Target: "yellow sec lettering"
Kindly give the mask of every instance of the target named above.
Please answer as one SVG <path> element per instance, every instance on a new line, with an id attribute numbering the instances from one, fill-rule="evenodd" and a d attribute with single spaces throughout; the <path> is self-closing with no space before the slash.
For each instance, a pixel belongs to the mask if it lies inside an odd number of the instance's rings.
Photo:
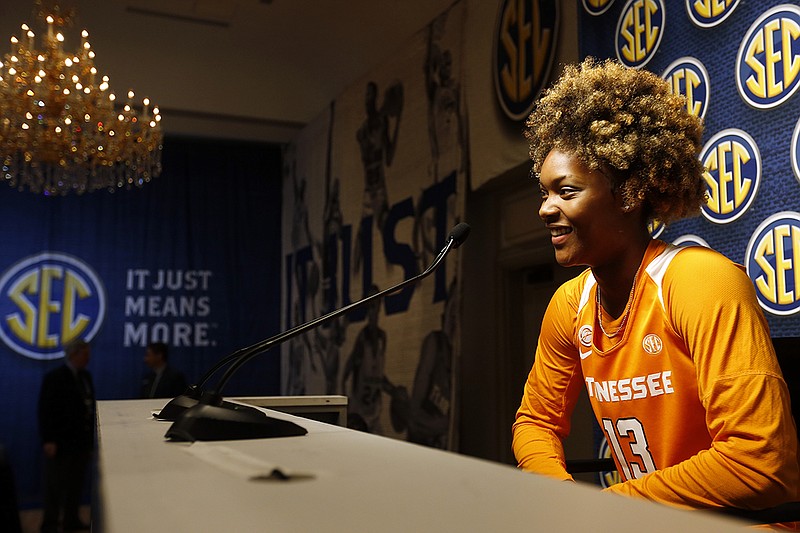
<path id="1" fill-rule="evenodd" d="M 758 32 L 748 46 L 745 55 L 745 62 L 754 71 L 754 76 L 749 77 L 745 83 L 751 93 L 761 98 L 765 98 L 767 93 L 765 78 L 766 76 L 765 67 L 756 57 L 757 54 L 764 53 L 764 36 L 763 32 Z"/>
<path id="2" fill-rule="evenodd" d="M 622 46 L 621 49 L 622 54 L 629 63 L 635 62 L 636 57 L 635 52 L 636 44 L 634 34 L 630 32 L 629 28 L 633 25 L 633 12 L 630 10 L 624 14 L 623 22 L 621 26 L 621 35 L 627 44 Z"/>
<path id="3" fill-rule="evenodd" d="M 709 170 L 705 172 L 704 171 L 703 176 L 709 188 L 707 199 L 707 207 L 713 212 L 719 214 L 721 211 L 720 184 L 713 178 L 709 171 L 715 171 L 719 169 L 718 155 L 717 150 L 711 150 L 703 165 Z"/>
<path id="4" fill-rule="evenodd" d="M 60 311 L 60 302 L 51 300 L 52 288 L 52 279 L 62 279 L 63 273 L 61 267 L 50 266 L 46 266 L 41 269 L 41 283 L 39 291 L 39 313 L 37 333 L 37 346 L 41 348 L 52 348 L 57 346 L 58 340 L 56 335 L 48 334 L 50 313 L 54 313 Z"/>
<path id="5" fill-rule="evenodd" d="M 679 95 L 681 94 L 681 81 L 684 80 L 685 74 L 688 71 L 685 69 L 679 69 L 674 72 L 671 76 L 671 80 L 670 91 L 672 94 Z"/>
<path id="6" fill-rule="evenodd" d="M 732 161 L 732 167 L 731 171 L 734 196 L 733 207 L 738 206 L 743 204 L 751 188 L 752 180 L 743 176 L 742 171 L 745 165 L 751 158 L 749 153 L 745 147 L 738 143 L 732 143 L 731 147 Z"/>
<path id="7" fill-rule="evenodd" d="M 648 52 L 657 41 L 660 29 L 652 24 L 652 14 L 658 12 L 658 4 L 653 0 L 636 0 L 624 15 L 620 30 L 622 38 L 628 43 L 621 48 L 622 55 L 630 62 L 639 62 L 645 58 Z"/>
<path id="8" fill-rule="evenodd" d="M 734 0 L 696 0 L 693 5 L 693 9 L 701 16 L 708 19 L 721 15 L 732 2 Z"/>
<path id="9" fill-rule="evenodd" d="M 70 271 L 67 270 L 64 283 L 63 306 L 61 321 L 61 343 L 63 345 L 77 338 L 89 323 L 89 317 L 82 314 L 75 316 L 75 312 L 77 300 L 85 298 L 91 295 L 91 291 L 82 279 Z"/>
<path id="10" fill-rule="evenodd" d="M 641 12 L 644 6 L 644 0 L 638 0 L 633 4 L 634 22 L 633 26 L 634 32 L 634 57 L 636 62 L 640 61 L 645 57 L 646 51 L 645 47 L 642 44 L 642 36 L 646 30 L 645 24 L 642 20 Z M 644 18 L 648 18 L 646 14 Z"/>
<path id="11" fill-rule="evenodd" d="M 530 39 L 532 34 L 531 23 L 525 23 L 525 0 L 518 0 L 517 5 L 517 27 L 519 42 L 518 50 L 519 56 L 517 63 L 518 74 L 517 79 L 518 85 L 516 93 L 518 98 L 517 101 L 521 101 L 529 97 L 532 89 L 532 80 L 527 71 L 527 63 L 525 55 L 526 50 L 524 43 Z"/>
<path id="12" fill-rule="evenodd" d="M 774 228 L 773 232 L 775 243 L 775 260 L 777 284 L 775 297 L 778 305 L 787 305 L 794 302 L 794 292 L 787 290 L 786 283 L 786 273 L 791 271 L 793 263 L 792 258 L 786 256 L 786 250 L 784 246 L 784 239 L 791 236 L 791 227 L 787 225 L 781 225 Z"/>
<path id="13" fill-rule="evenodd" d="M 642 56 L 643 59 L 648 51 L 652 50 L 657 41 L 660 30 L 658 26 L 653 25 L 652 19 L 652 15 L 658 11 L 658 6 L 654 0 L 646 0 L 645 19 L 646 46 Z"/>
<path id="14" fill-rule="evenodd" d="M 792 249 L 794 253 L 793 261 L 795 265 L 793 269 L 795 290 L 800 289 L 800 227 L 796 226 L 792 226 Z"/>
<path id="15" fill-rule="evenodd" d="M 771 235 L 765 235 L 759 242 L 754 252 L 754 259 L 761 269 L 764 274 L 755 279 L 755 284 L 760 293 L 771 302 L 775 304 L 776 284 L 776 277 L 775 270 L 766 258 L 774 254 L 774 243 Z"/>
<path id="16" fill-rule="evenodd" d="M 504 65 L 500 75 L 502 83 L 504 88 L 504 92 L 516 101 L 517 95 L 516 87 L 517 87 L 516 77 L 517 73 L 516 63 L 518 56 L 516 46 L 511 36 L 510 29 L 516 18 L 515 3 L 511 2 L 503 13 L 501 25 L 501 41 L 509 60 L 510 65 Z"/>
<path id="17" fill-rule="evenodd" d="M 552 29 L 542 29 L 540 21 L 539 3 L 528 0 L 517 0 L 508 3 L 502 15 L 500 40 L 508 58 L 508 64 L 503 66 L 500 76 L 504 91 L 512 101 L 521 102 L 529 99 L 533 91 L 533 80 L 539 77 L 547 66 L 547 60 L 549 44 L 552 39 Z M 526 57 L 526 45 L 530 41 L 533 56 L 529 62 Z M 532 23 L 526 21 L 526 7 L 530 7 Z M 512 28 L 516 33 L 516 41 L 513 36 Z"/>
<path id="18" fill-rule="evenodd" d="M 532 3 L 532 15 L 531 19 L 533 23 L 532 48 L 534 56 L 532 59 L 533 71 L 533 75 L 526 78 L 526 90 L 525 99 L 530 98 L 532 90 L 532 79 L 541 79 L 547 66 L 548 60 L 548 53 L 550 43 L 553 38 L 552 33 L 552 29 L 545 28 L 541 20 L 540 5 L 537 0 Z"/>
<path id="19" fill-rule="evenodd" d="M 766 79 L 766 94 L 771 98 L 780 94 L 783 90 L 783 85 L 782 81 L 776 81 L 775 72 L 775 67 L 781 60 L 781 50 L 774 50 L 773 39 L 773 34 L 781 29 L 779 20 L 772 20 L 764 26 L 764 35 L 763 39 L 766 45 L 765 57 L 767 78 Z"/>
<path id="20" fill-rule="evenodd" d="M 734 181 L 733 173 L 726 163 L 726 153 L 732 152 L 732 144 L 729 140 L 718 145 L 716 149 L 719 169 L 718 175 L 719 183 L 719 205 L 720 213 L 729 213 L 733 210 L 734 205 L 729 199 L 727 191 L 727 184 Z"/>
<path id="21" fill-rule="evenodd" d="M 33 271 L 22 277 L 10 287 L 8 294 L 11 301 L 22 311 L 25 318 L 21 320 L 19 314 L 13 314 L 7 317 L 6 320 L 15 336 L 30 345 L 32 345 L 34 341 L 36 318 L 36 311 L 35 306 L 23 295 L 26 293 L 30 295 L 35 295 L 38 291 L 39 279 L 39 275 L 38 271 Z"/>
<path id="22" fill-rule="evenodd" d="M 702 106 L 702 102 L 695 102 L 693 97 L 694 89 L 701 85 L 700 77 L 694 71 L 687 69 L 682 69 L 685 73 L 685 96 L 687 103 L 687 110 L 691 115 L 700 116 Z"/>
<path id="23" fill-rule="evenodd" d="M 782 19 L 782 35 L 781 33 L 783 64 L 783 80 L 787 87 L 792 84 L 800 73 L 800 55 L 792 55 L 792 42 L 800 37 L 800 27 L 795 20 L 788 19 Z"/>

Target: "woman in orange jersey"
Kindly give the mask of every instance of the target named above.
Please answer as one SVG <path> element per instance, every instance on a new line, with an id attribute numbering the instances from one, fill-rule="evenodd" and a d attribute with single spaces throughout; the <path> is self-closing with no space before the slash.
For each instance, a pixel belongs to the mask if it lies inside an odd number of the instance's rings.
<path id="1" fill-rule="evenodd" d="M 798 499 L 797 436 L 788 394 L 752 284 L 742 267 L 704 247 L 679 248 L 651 238 L 647 222 L 656 219 L 666 223 L 699 212 L 705 189 L 700 160 L 702 126 L 700 120 L 686 111 L 683 97 L 670 94 L 666 81 L 646 71 L 625 68 L 616 62 L 588 60 L 567 68 L 560 80 L 542 98 L 528 120 L 526 133 L 541 195 L 540 216 L 549 230 L 557 261 L 564 266 L 588 265 L 588 270 L 558 288 L 546 311 L 533 364 L 513 427 L 513 446 L 520 468 L 566 480 L 572 477 L 566 472 L 562 441 L 570 431 L 570 417 L 579 395 L 585 389 L 623 480 L 605 490 L 687 508 L 727 507 L 758 510 Z"/>

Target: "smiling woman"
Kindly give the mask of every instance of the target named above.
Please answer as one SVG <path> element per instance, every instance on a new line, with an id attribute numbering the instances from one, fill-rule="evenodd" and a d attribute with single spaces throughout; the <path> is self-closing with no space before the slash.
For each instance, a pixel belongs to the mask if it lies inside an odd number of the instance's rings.
<path id="1" fill-rule="evenodd" d="M 680 248 L 652 238 L 647 225 L 654 220 L 671 221 L 699 211 L 706 191 L 698 154 L 703 125 L 687 112 L 682 97 L 669 94 L 667 83 L 651 73 L 588 59 L 581 65 L 568 67 L 559 82 L 543 96 L 528 120 L 527 136 L 541 194 L 540 216 L 549 230 L 557 261 L 564 266 L 586 265 L 590 268 L 558 288 L 545 313 L 535 357 L 513 427 L 513 446 L 520 468 L 568 480 L 562 442 L 570 431 L 570 418 L 583 386 L 623 481 L 604 490 L 686 508 L 727 508 L 762 509 L 798 498 L 797 438 L 787 390 L 752 283 L 741 266 L 705 247 Z"/>

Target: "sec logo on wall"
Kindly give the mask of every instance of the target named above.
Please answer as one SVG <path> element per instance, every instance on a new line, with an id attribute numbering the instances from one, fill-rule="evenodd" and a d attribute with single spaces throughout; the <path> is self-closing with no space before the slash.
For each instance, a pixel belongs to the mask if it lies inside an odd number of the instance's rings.
<path id="1" fill-rule="evenodd" d="M 768 312 L 777 315 L 791 315 L 800 311 L 800 214 L 793 212 L 780 212 L 772 215 L 762 222 L 752 235 L 747 248 L 745 263 L 748 275 L 754 283 L 759 304 Z"/>
<path id="2" fill-rule="evenodd" d="M 497 100 L 505 115 L 515 121 L 524 120 L 531 111 L 539 94 L 547 81 L 553 61 L 557 44 L 559 23 L 559 2 L 555 0 L 505 0 L 501 4 L 496 25 L 493 56 L 493 78 Z"/>
<path id="3" fill-rule="evenodd" d="M 702 207 L 702 213 L 707 220 L 718 224 L 726 224 L 734 221 L 740 217 L 748 210 L 756 196 L 761 180 L 762 166 L 760 152 L 753 138 L 747 133 L 739 129 L 731 128 L 719 132 L 706 143 L 701 152 L 700 159 L 705 167 L 704 178 L 708 186 L 708 200 Z"/>
<path id="4" fill-rule="evenodd" d="M 106 293 L 100 278 L 88 264 L 76 257 L 62 253 L 44 252 L 21 260 L 11 266 L 0 278 L 0 338 L 7 347 L 17 353 L 38 360 L 50 360 L 64 356 L 63 346 L 74 339 L 82 339 L 88 342 L 96 335 L 103 323 L 106 307 Z"/>
<path id="5" fill-rule="evenodd" d="M 615 46 L 617 58 L 624 65 L 633 68 L 640 68 L 644 66 L 652 59 L 659 47 L 664 33 L 666 16 L 665 7 L 663 0 L 629 0 L 623 8 L 618 20 L 615 36 Z"/>
<path id="6" fill-rule="evenodd" d="M 746 103 L 755 108 L 768 109 L 778 106 L 787 101 L 800 87 L 800 6 L 784 4 L 772 8 L 763 13 L 750 27 L 741 42 L 738 50 L 736 64 L 736 81 L 739 94 Z"/>

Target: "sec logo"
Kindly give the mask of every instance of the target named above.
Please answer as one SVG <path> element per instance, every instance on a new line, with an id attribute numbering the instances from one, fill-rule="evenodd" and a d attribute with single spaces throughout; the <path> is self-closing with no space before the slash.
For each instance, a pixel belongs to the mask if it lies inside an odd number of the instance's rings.
<path id="1" fill-rule="evenodd" d="M 761 157 L 757 145 L 750 135 L 742 130 L 731 128 L 719 132 L 708 141 L 701 152 L 700 159 L 705 168 L 704 178 L 708 186 L 708 199 L 702 207 L 702 213 L 709 221 L 719 224 L 727 224 L 737 219 L 745 213 L 752 203 L 757 193 L 761 179 Z"/>
<path id="2" fill-rule="evenodd" d="M 659 47 L 664 31 L 666 17 L 664 4 L 662 0 L 629 0 L 624 7 L 620 15 L 615 35 L 615 45 L 617 58 L 626 66 L 634 68 L 641 68 L 650 61 Z"/>
<path id="3" fill-rule="evenodd" d="M 790 315 L 800 311 L 800 247 L 800 214 L 793 212 L 779 212 L 765 219 L 752 235 L 747 248 L 745 263 L 748 275 L 754 283 L 759 304 L 767 311 L 776 315 Z"/>
<path id="4" fill-rule="evenodd" d="M 686 10 L 692 22 L 696 25 L 703 28 L 708 28 L 716 26 L 720 24 L 730 16 L 739 3 L 739 0 L 686 0 Z"/>
<path id="5" fill-rule="evenodd" d="M 736 63 L 736 82 L 739 93 L 746 103 L 756 108 L 767 109 L 778 106 L 789 99 L 800 88 L 800 7 L 784 4 L 770 9 L 762 14 L 751 26 L 745 35 L 739 47 Z"/>
<path id="6" fill-rule="evenodd" d="M 99 278 L 89 265 L 77 258 L 66 254 L 45 252 L 22 260 L 11 266 L 0 279 L 0 337 L 11 350 L 33 359 L 48 360 L 64 356 L 63 347 L 66 343 L 79 338 L 88 342 L 96 335 L 104 319 L 106 298 L 104 288 Z"/>
<path id="7" fill-rule="evenodd" d="M 582 3 L 585 11 L 591 15 L 598 16 L 606 12 L 609 8 L 614 2 L 614 0 L 583 0 Z"/>
<path id="8" fill-rule="evenodd" d="M 707 112 L 710 93 L 710 82 L 707 70 L 700 61 L 692 57 L 682 57 L 668 66 L 661 77 L 669 83 L 670 93 L 682 95 L 686 98 L 686 107 L 688 112 L 703 119 Z"/>
<path id="9" fill-rule="evenodd" d="M 559 2 L 555 0 L 505 0 L 500 6 L 494 42 L 493 65 L 493 76 L 495 89 L 499 104 L 508 117 L 515 121 L 527 118 L 548 78 L 555 54 L 559 23 Z"/>

